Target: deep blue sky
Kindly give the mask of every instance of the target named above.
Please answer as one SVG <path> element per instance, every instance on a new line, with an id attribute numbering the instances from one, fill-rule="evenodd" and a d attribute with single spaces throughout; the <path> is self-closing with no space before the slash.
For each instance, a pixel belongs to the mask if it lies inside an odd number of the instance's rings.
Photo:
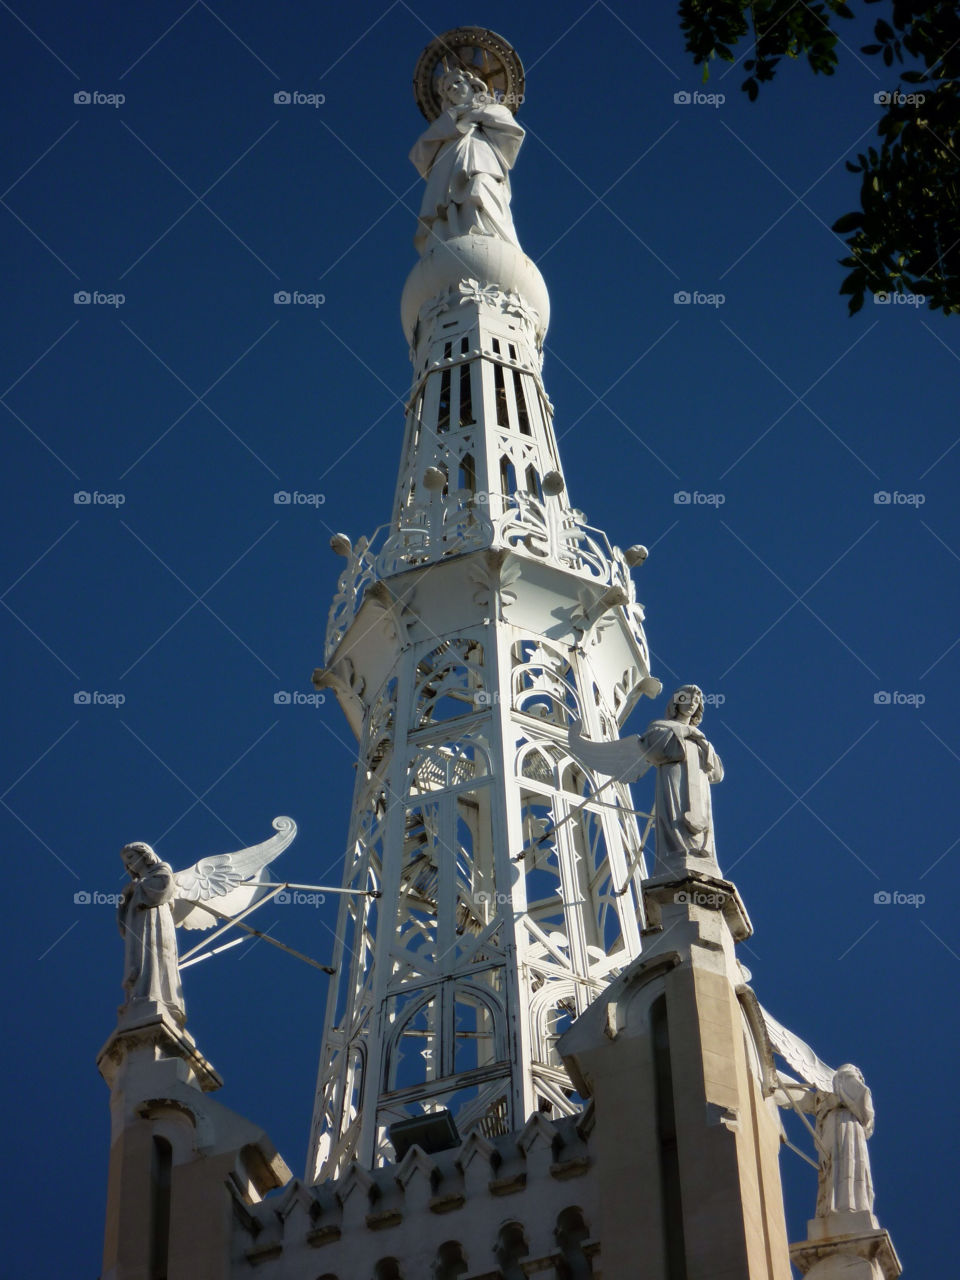
<path id="1" fill-rule="evenodd" d="M 910 306 L 867 306 L 848 319 L 830 222 L 856 205 L 857 180 L 842 164 L 869 140 L 888 73 L 846 49 L 832 81 L 790 64 L 752 106 L 739 90 L 742 68 L 700 85 L 669 6 L 486 3 L 466 10 L 443 4 L 70 3 L 3 5 L 3 238 L 8 332 L 0 358 L 7 458 L 0 515 L 9 548 L 1 591 L 9 711 L 0 811 L 7 869 L 8 1151 L 17 1153 L 6 1204 L 58 1204 L 56 1232 L 7 1231 L 4 1276 L 97 1276 L 108 1153 L 108 1095 L 93 1062 L 116 1017 L 122 956 L 111 907 L 74 903 L 77 891 L 118 892 L 122 843 L 145 838 L 176 866 L 265 838 L 277 813 L 295 817 L 301 834 L 281 864 L 289 879 L 338 884 L 353 781 L 354 742 L 337 706 L 275 706 L 277 690 L 309 692 L 340 563 L 327 547 L 331 532 L 368 533 L 389 517 L 410 368 L 397 314 L 420 193 L 407 153 L 423 124 L 409 90 L 415 58 L 434 32 L 478 21 L 506 35 L 527 64 L 526 139 L 514 176 L 514 216 L 523 245 L 544 271 L 554 307 L 544 366 L 572 498 L 616 542 L 653 548 L 638 580 L 658 676 L 695 682 L 725 699 L 703 722 L 728 771 L 715 796 L 721 866 L 737 881 L 757 931 L 741 951 L 761 1000 L 830 1062 L 856 1061 L 875 1092 L 877 1209 L 912 1276 L 944 1273 L 955 1143 L 940 1077 L 955 1048 L 956 932 L 960 518 L 956 496 L 960 323 Z M 263 1124 L 298 1174 L 303 1168 L 327 979 L 266 945 L 243 946 L 185 973 L 190 1030 L 227 1081 L 219 1100 Z M 260 926 L 323 961 L 331 955 L 335 905 L 265 909 Z M 814 1173 L 784 1152 L 792 1239 L 814 1209 Z M 322 308 L 274 306 L 277 289 L 324 293 Z M 274 105 L 277 90 L 326 94 L 323 107 Z M 278 489 L 325 494 L 323 506 L 275 506 Z M 674 305 L 676 290 L 725 294 L 723 306 Z M 123 306 L 73 304 L 79 290 L 125 294 Z M 675 92 L 725 93 L 722 107 L 675 104 Z M 923 906 L 875 905 L 875 892 L 925 894 Z M 724 505 L 676 505 L 675 491 L 723 494 Z M 77 90 L 127 96 L 123 106 L 73 103 Z M 77 691 L 124 696 L 123 706 L 75 704 Z M 73 503 L 76 491 L 124 495 L 124 505 Z M 924 504 L 874 504 L 875 491 L 923 495 Z M 878 691 L 924 696 L 923 703 L 876 704 Z M 646 702 L 628 727 L 637 732 L 659 708 Z M 868 41 L 866 26 L 848 25 L 852 49 Z"/>

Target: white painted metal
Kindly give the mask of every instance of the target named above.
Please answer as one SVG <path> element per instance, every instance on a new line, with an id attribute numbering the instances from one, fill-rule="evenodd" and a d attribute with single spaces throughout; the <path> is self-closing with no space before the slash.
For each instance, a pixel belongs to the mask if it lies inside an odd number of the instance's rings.
<path id="1" fill-rule="evenodd" d="M 417 264 L 404 291 L 404 317 L 414 371 L 392 521 L 369 539 L 333 541 L 347 558 L 330 613 L 324 664 L 314 681 L 334 690 L 359 740 L 360 756 L 337 936 L 336 963 L 324 1029 L 308 1178 L 335 1177 L 353 1160 L 370 1167 L 392 1157 L 386 1127 L 411 1114 L 449 1106 L 461 1131 L 512 1132 L 537 1110 L 569 1115 L 580 1103 L 553 1047 L 560 1033 L 640 950 L 642 839 L 627 787 L 615 783 L 593 800 L 599 785 L 567 752 L 567 727 L 579 717 L 592 740 L 611 740 L 640 695 L 657 693 L 627 560 L 569 502 L 541 371 L 548 302 L 541 275 L 521 250 L 492 236 L 472 235 L 440 245 Z"/>

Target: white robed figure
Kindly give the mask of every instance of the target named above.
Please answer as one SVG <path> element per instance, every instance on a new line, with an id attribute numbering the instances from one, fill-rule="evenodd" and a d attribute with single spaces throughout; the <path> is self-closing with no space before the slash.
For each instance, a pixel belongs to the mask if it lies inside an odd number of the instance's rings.
<path id="1" fill-rule="evenodd" d="M 207 929 L 250 906 L 271 882 L 265 867 L 289 845 L 297 833 L 293 820 L 282 816 L 272 822 L 278 834 L 257 845 L 239 851 L 203 858 L 191 867 L 176 873 L 147 843 L 135 842 L 124 846 L 120 855 L 131 877 L 118 905 L 118 923 L 124 942 L 124 988 L 126 999 L 120 1011 L 122 1021 L 129 1021 L 166 1011 L 180 1027 L 186 1018 L 182 986 L 179 973 L 176 928 Z"/>
<path id="2" fill-rule="evenodd" d="M 820 1155 L 820 1169 L 816 1215 L 820 1217 L 835 1213 L 873 1212 L 874 1194 L 867 1142 L 874 1132 L 874 1111 L 871 1093 L 860 1070 L 852 1064 L 843 1064 L 834 1074 L 832 1091 L 818 1095 L 816 1109 L 816 1126 Z"/>
<path id="3" fill-rule="evenodd" d="M 644 733 L 604 744 L 583 738 L 581 722 L 574 723 L 569 735 L 570 751 L 588 766 L 626 783 L 640 779 L 652 765 L 658 769 L 655 796 L 655 836 L 657 861 L 669 870 L 687 868 L 687 858 L 703 859 L 700 869 L 718 874 L 710 787 L 723 779 L 723 763 L 698 726 L 703 717 L 704 697 L 696 685 L 683 685 L 672 695 L 664 718 L 652 721 Z"/>
<path id="4" fill-rule="evenodd" d="M 440 83 L 440 95 L 445 107 L 418 140 L 409 154 L 412 162 L 426 182 L 415 245 L 422 257 L 438 242 L 470 234 L 489 235 L 518 246 L 510 208 L 511 191 L 508 173 L 515 161 L 525 132 L 515 121 L 509 109 L 495 102 L 480 77 L 458 67 L 446 73 Z"/>

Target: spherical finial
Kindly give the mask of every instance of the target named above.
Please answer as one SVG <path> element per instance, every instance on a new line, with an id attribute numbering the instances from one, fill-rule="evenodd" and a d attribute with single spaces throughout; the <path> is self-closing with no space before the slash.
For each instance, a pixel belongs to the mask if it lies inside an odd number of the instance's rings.
<path id="1" fill-rule="evenodd" d="M 542 488 L 544 493 L 548 496 L 557 496 L 565 490 L 565 482 L 564 478 L 560 472 L 556 470 L 551 470 L 544 475 L 542 481 Z"/>
<path id="2" fill-rule="evenodd" d="M 330 538 L 330 546 L 334 553 L 347 558 L 352 554 L 352 544 L 350 539 L 345 533 L 338 533 Z"/>
<path id="3" fill-rule="evenodd" d="M 641 544 L 635 544 L 627 549 L 624 555 L 626 563 L 631 567 L 637 567 L 643 564 L 647 558 L 649 553 L 647 548 Z"/>
<path id="4" fill-rule="evenodd" d="M 424 485 L 430 492 L 437 492 L 442 490 L 447 482 L 447 477 L 441 469 L 432 465 L 425 470 L 423 480 Z"/>
<path id="5" fill-rule="evenodd" d="M 524 75 L 521 61 L 510 45 L 496 33 L 481 27 L 457 27 L 435 38 L 422 52 L 415 68 L 413 84 L 416 101 L 427 121 L 433 121 L 440 115 L 444 105 L 441 94 L 441 81 L 446 73 L 458 67 L 479 77 L 486 85 L 492 97 L 515 113 L 523 99 Z"/>

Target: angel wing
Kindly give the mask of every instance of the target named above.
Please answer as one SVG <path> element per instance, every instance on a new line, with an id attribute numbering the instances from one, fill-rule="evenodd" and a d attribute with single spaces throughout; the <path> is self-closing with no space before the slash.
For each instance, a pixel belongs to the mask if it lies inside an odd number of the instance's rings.
<path id="1" fill-rule="evenodd" d="M 811 1048 L 802 1040 L 784 1027 L 761 1006 L 761 1011 L 772 1048 L 800 1077 L 807 1084 L 828 1093 L 833 1087 L 834 1069 L 822 1062 Z"/>
<path id="2" fill-rule="evenodd" d="M 582 736 L 582 721 L 577 719 L 572 722 L 568 734 L 568 747 L 574 757 L 590 768 L 626 783 L 636 781 L 648 770 L 650 762 L 646 757 L 637 735 L 609 742 L 596 742 Z"/>
<path id="3" fill-rule="evenodd" d="M 272 824 L 278 833 L 261 843 L 239 851 L 203 858 L 191 867 L 176 873 L 177 897 L 173 904 L 174 921 L 180 928 L 205 930 L 219 923 L 215 915 L 195 905 L 199 902 L 208 902 L 221 914 L 231 916 L 238 914 L 263 894 L 264 886 L 274 883 L 265 867 L 290 845 L 297 833 L 296 823 L 288 817 L 276 817 Z"/>

